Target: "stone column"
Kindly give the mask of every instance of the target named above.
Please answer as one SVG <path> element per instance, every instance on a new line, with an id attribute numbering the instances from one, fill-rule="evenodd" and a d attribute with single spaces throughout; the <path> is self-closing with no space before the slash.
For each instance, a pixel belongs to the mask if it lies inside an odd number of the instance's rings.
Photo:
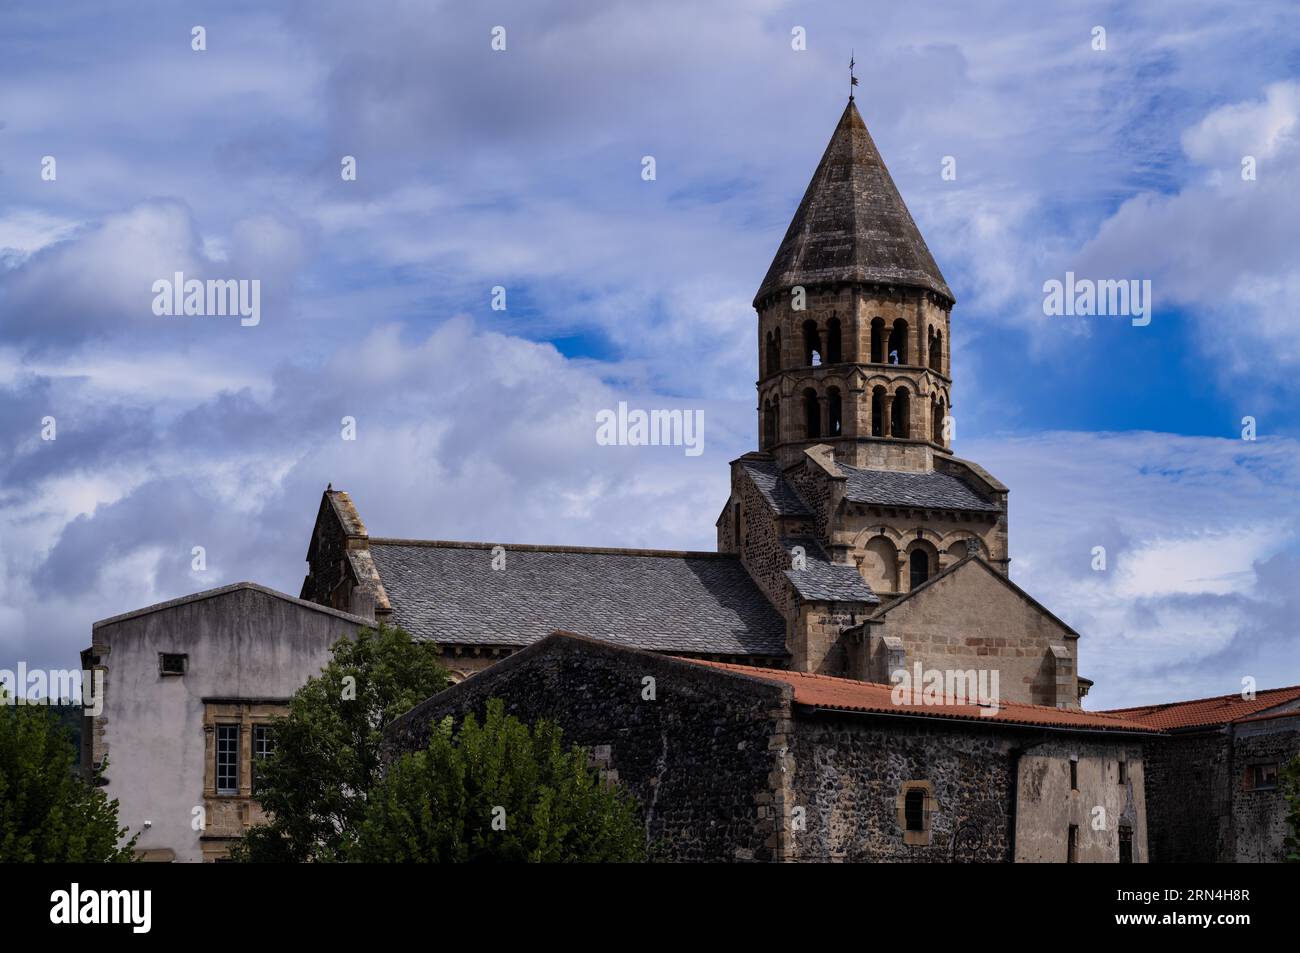
<path id="1" fill-rule="evenodd" d="M 860 388 L 848 390 L 849 397 L 842 409 L 843 432 L 846 437 L 857 437 L 860 432 L 860 413 L 868 398 L 865 391 Z"/>
<path id="2" fill-rule="evenodd" d="M 884 406 L 882 412 L 882 432 L 885 437 L 893 436 L 892 419 L 892 408 L 894 399 L 894 395 L 886 392 L 884 399 Z"/>

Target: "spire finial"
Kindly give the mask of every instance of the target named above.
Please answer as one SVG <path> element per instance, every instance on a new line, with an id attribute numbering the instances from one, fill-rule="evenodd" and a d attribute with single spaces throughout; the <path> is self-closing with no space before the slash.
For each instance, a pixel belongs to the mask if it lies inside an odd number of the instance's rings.
<path id="1" fill-rule="evenodd" d="M 858 85 L 858 80 L 854 75 L 855 60 L 853 51 L 851 51 L 851 58 L 849 67 L 850 75 L 850 95 L 849 100 L 850 102 L 854 101 L 854 97 L 853 88 Z"/>

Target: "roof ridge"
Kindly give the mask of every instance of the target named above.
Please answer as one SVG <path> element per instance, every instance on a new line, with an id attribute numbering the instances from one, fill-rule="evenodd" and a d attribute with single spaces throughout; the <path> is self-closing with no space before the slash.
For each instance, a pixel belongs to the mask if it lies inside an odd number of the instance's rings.
<path id="1" fill-rule="evenodd" d="M 202 601 L 241 590 L 256 591 L 300 606 L 373 627 L 377 624 L 374 620 L 295 596 L 252 581 L 239 581 L 234 583 L 173 598 L 99 620 L 92 623 L 92 630 L 105 626 L 171 608 Z"/>
<path id="2" fill-rule="evenodd" d="M 799 672 L 754 666 L 741 665 L 734 663 L 714 663 L 727 665 L 742 670 L 779 673 L 785 676 L 796 676 L 803 678 L 843 683 L 849 686 L 861 686 L 874 687 L 892 691 L 895 686 L 889 683 L 874 682 L 811 672 Z M 1016 708 L 1049 711 L 1061 711 L 1056 706 L 1042 705 L 1031 703 L 1007 701 L 998 701 L 999 707 L 1011 706 Z M 1108 711 L 1100 711 L 1077 709 L 1078 713 L 1090 715 L 1102 716 L 1122 721 L 1126 720 Z M 1063 709 L 1067 711 L 1076 711 L 1073 709 Z"/>
<path id="3" fill-rule="evenodd" d="M 405 546 L 456 549 L 491 549 L 499 545 L 508 551 L 571 553 L 688 558 L 708 558 L 737 559 L 736 554 L 706 551 L 664 550 L 633 548 L 509 543 L 445 540 L 430 540 L 372 536 L 369 541 L 371 546 Z"/>
<path id="4" fill-rule="evenodd" d="M 1300 692 L 1300 685 L 1267 689 L 1256 690 L 1256 698 L 1252 700 L 1242 699 L 1239 692 L 1232 692 L 1219 695 L 1181 701 L 1162 702 L 1105 710 L 1110 713 L 1141 711 L 1150 712 L 1167 710 L 1174 708 L 1208 702 L 1234 699 L 1243 704 L 1258 700 L 1260 695 L 1281 692 Z"/>

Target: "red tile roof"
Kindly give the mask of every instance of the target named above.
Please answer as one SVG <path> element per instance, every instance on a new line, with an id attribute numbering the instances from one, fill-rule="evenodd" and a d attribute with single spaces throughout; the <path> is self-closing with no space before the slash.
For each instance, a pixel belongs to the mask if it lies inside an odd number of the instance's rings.
<path id="1" fill-rule="evenodd" d="M 1244 700 L 1239 693 L 1202 699 L 1112 710 L 1108 713 L 1162 729 L 1169 729 L 1221 725 L 1236 722 L 1278 706 L 1300 699 L 1300 685 L 1284 688 L 1258 691 L 1254 699 Z"/>
<path id="2" fill-rule="evenodd" d="M 1024 704 L 1003 702 L 993 715 L 977 705 L 894 704 L 891 685 L 862 682 L 849 679 L 693 659 L 682 660 L 793 686 L 795 703 L 827 709 L 948 718 L 984 722 L 1082 730 L 1156 732 L 1151 726 L 1111 714 Z"/>

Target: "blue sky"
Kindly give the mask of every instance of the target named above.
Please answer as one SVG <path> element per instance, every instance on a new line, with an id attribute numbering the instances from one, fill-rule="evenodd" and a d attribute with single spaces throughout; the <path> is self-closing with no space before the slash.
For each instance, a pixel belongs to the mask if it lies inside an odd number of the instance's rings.
<path id="1" fill-rule="evenodd" d="M 351 492 L 373 535 L 710 549 L 727 486 L 726 461 L 753 446 L 756 344 L 751 300 L 844 104 L 849 50 L 858 62 L 858 105 L 958 302 L 954 317 L 956 448 L 1011 485 L 1013 577 L 1082 632 L 1080 671 L 1096 680 L 1094 707 L 1231 692 L 1250 674 L 1264 685 L 1300 683 L 1295 631 L 1300 348 L 1295 309 L 1300 273 L 1300 12 L 1294 3 L 893 3 L 661 2 L 628 3 L 119 3 L 7 4 L 0 13 L 0 661 L 70 668 L 97 618 L 246 577 L 296 593 L 319 494 L 328 481 Z M 596 446 L 593 414 L 618 402 L 705 409 L 707 452 Z M 262 281 L 262 323 L 155 317 L 150 284 L 174 272 Z M 1045 318 L 1041 285 L 1070 271 L 1095 277 L 1151 279 L 1156 313 L 1145 329 L 1116 318 Z M 1107 545 L 1108 571 L 1090 570 L 1092 546 Z M 358 440 L 339 440 L 341 416 L 357 417 Z M 1259 440 L 1239 439 L 1244 415 L 1258 419 Z M 357 181 L 340 178 L 341 156 L 357 157 Z M 507 311 L 488 307 L 495 285 L 507 288 Z M 58 420 L 57 441 L 39 439 L 44 416 Z M 657 180 L 641 180 L 642 156 L 656 157 Z M 205 572 L 190 569 L 194 545 L 209 554 Z M 506 51 L 489 48 L 495 25 L 506 27 Z M 191 50 L 193 26 L 205 27 L 207 50 Z M 1257 179 L 1240 178 L 1244 155 L 1256 157 Z M 57 179 L 41 179 L 42 157 L 56 158 Z M 956 180 L 940 178 L 943 156 L 956 158 Z M 804 27 L 808 49 L 791 49 L 793 28 Z M 1106 27 L 1106 50 L 1090 48 L 1097 25 Z"/>

